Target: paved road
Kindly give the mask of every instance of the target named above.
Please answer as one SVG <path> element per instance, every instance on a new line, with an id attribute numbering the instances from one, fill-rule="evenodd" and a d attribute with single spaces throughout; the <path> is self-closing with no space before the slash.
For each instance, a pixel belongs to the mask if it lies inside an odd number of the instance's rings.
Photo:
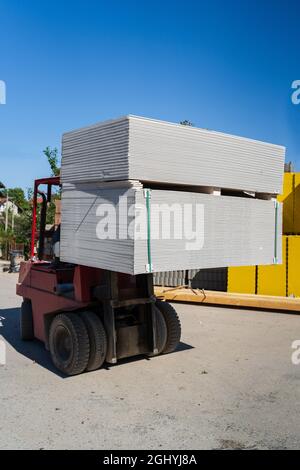
<path id="1" fill-rule="evenodd" d="M 176 353 L 155 358 L 125 361 L 113 367 L 70 378 L 62 378 L 52 367 L 48 354 L 39 342 L 23 343 L 19 340 L 18 323 L 18 308 L 21 300 L 14 295 L 16 275 L 2 273 L 0 277 L 0 314 L 2 324 L 0 332 L 7 346 L 7 364 L 0 367 L 0 394 L 1 404 L 0 417 L 0 449 L 92 449 L 139 449 L 245 448 L 300 448 L 300 367 L 291 363 L 291 341 L 300 338 L 300 316 L 287 314 L 176 304 L 183 326 L 183 342 Z"/>

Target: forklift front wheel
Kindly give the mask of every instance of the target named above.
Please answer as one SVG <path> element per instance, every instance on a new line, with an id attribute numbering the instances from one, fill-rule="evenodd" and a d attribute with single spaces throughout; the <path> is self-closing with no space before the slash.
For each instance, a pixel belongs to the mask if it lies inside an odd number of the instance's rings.
<path id="1" fill-rule="evenodd" d="M 178 316 L 176 311 L 172 305 L 165 301 L 157 300 L 156 303 L 157 308 L 159 309 L 163 316 L 167 327 L 167 339 L 164 347 L 162 353 L 166 354 L 174 351 L 178 345 L 180 341 L 181 335 L 181 324 Z"/>
<path id="2" fill-rule="evenodd" d="M 151 353 L 147 355 L 151 357 L 162 353 L 165 347 L 167 339 L 167 326 L 163 315 L 157 306 L 154 305 L 156 322 L 156 343 L 157 351 L 159 352 L 155 353 L 157 354 Z"/>
<path id="3" fill-rule="evenodd" d="M 104 361 L 105 361 L 107 349 L 107 339 L 105 330 L 101 320 L 94 312 L 90 311 L 85 311 L 81 313 L 81 317 L 83 320 L 87 329 L 89 338 L 90 346 L 90 351 L 88 364 L 86 368 L 87 371 L 93 371 L 98 369 L 102 366 Z"/>
<path id="4" fill-rule="evenodd" d="M 77 313 L 63 313 L 55 316 L 50 326 L 49 339 L 49 344 L 52 360 L 55 366 L 63 373 L 70 376 L 82 373 L 87 367 L 89 359 L 90 347 L 87 329 L 84 322 Z"/>

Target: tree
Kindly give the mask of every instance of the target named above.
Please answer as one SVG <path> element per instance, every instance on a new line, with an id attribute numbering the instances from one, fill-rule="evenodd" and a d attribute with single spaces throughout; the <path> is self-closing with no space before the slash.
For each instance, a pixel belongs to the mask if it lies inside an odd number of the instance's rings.
<path id="1" fill-rule="evenodd" d="M 32 208 L 30 207 L 15 218 L 15 222 L 14 233 L 16 243 L 20 243 L 24 244 L 24 253 L 26 257 L 28 257 L 30 248 L 31 237 L 32 215 Z"/>
<path id="2" fill-rule="evenodd" d="M 26 200 L 24 192 L 22 188 L 18 187 L 14 188 L 10 188 L 2 191 L 2 195 L 3 193 L 6 197 L 7 191 L 8 193 L 9 200 L 10 200 L 16 204 L 19 208 L 23 209 L 27 207 L 28 205 L 28 201 Z"/>
<path id="3" fill-rule="evenodd" d="M 31 201 L 33 198 L 34 193 L 33 188 L 29 188 L 28 186 L 27 191 L 27 201 Z"/>
<path id="4" fill-rule="evenodd" d="M 14 234 L 11 229 L 8 229 L 7 232 L 3 226 L 0 226 L 0 243 L 1 251 L 5 252 L 5 256 L 7 260 L 8 256 L 8 249 L 9 245 L 14 239 Z"/>
<path id="5" fill-rule="evenodd" d="M 43 150 L 43 152 L 47 159 L 51 169 L 52 173 L 51 177 L 52 176 L 59 176 L 60 172 L 59 159 L 60 161 L 60 159 L 58 155 L 58 149 L 56 148 L 51 149 L 48 145 L 46 148 L 46 149 Z"/>
<path id="6" fill-rule="evenodd" d="M 193 127 L 194 125 L 191 121 L 187 120 L 182 120 L 184 121 L 180 121 L 180 124 L 186 126 L 191 126 Z"/>
<path id="7" fill-rule="evenodd" d="M 13 202 L 21 209 L 21 213 L 20 213 L 14 217 L 14 225 L 13 227 L 11 215 L 8 218 L 8 226 L 6 231 L 5 228 L 5 218 L 0 219 L 0 245 L 5 251 L 7 257 L 7 249 L 12 242 L 24 244 L 24 255 L 29 257 L 31 235 L 32 217 L 33 192 L 32 188 L 27 189 L 26 197 L 22 188 L 18 187 L 14 188 L 6 188 L 4 184 L 0 182 L 0 196 L 5 197 L 8 195 L 9 200 Z M 58 176 L 60 172 L 60 159 L 56 148 L 47 147 L 43 152 L 49 163 L 51 170 L 51 176 Z M 55 208 L 54 200 L 60 198 L 60 190 L 58 192 L 52 195 L 53 199 L 48 205 L 46 224 L 54 224 Z M 40 218 L 41 204 L 37 204 L 37 231 L 39 228 L 39 222 Z"/>
<path id="8" fill-rule="evenodd" d="M 6 186 L 5 188 L 4 182 L 3 184 L 0 180 L 0 197 L 5 197 L 6 193 L 5 192 Z"/>
<path id="9" fill-rule="evenodd" d="M 43 152 L 45 156 L 46 156 L 50 166 L 52 172 L 51 176 L 59 176 L 60 172 L 60 158 L 58 155 L 58 149 L 56 148 L 51 149 L 48 145 L 45 150 Z M 52 200 L 49 205 L 48 203 L 46 222 L 48 224 L 54 224 L 55 214 L 55 202 L 54 204 L 55 199 L 60 199 L 61 195 L 61 191 L 59 189 L 56 193 L 52 194 Z"/>

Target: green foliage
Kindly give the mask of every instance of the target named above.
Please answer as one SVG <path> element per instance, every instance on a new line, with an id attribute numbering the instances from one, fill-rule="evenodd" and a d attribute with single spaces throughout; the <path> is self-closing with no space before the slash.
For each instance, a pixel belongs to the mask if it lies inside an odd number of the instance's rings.
<path id="1" fill-rule="evenodd" d="M 2 196 L 6 197 L 8 191 L 9 200 L 15 203 L 21 210 L 18 214 L 13 217 L 11 209 L 8 210 L 8 228 L 5 232 L 5 225 L 6 215 L 4 212 L 0 219 L 0 244 L 2 248 L 2 252 L 7 254 L 7 246 L 14 241 L 17 243 L 23 243 L 25 254 L 28 254 L 31 236 L 32 206 L 28 199 L 26 198 L 22 188 L 16 187 L 18 188 L 9 188 L 2 191 Z M 14 227 L 12 227 L 12 217 L 14 220 Z"/>
<path id="2" fill-rule="evenodd" d="M 2 224 L 0 227 L 0 242 L 1 250 L 6 256 L 7 259 L 8 255 L 8 249 L 9 243 L 11 243 L 14 239 L 14 234 L 12 230 L 8 228 L 7 232 Z"/>
<path id="3" fill-rule="evenodd" d="M 46 224 L 50 224 L 53 225 L 55 221 L 55 213 L 56 209 L 55 202 L 53 202 L 57 199 L 60 199 L 60 194 L 55 194 L 57 195 L 52 196 L 52 201 L 48 204 L 47 211 L 46 220 Z"/>
<path id="4" fill-rule="evenodd" d="M 22 188 L 18 187 L 16 188 L 9 189 L 9 199 L 11 200 L 17 205 L 21 208 L 25 208 L 26 205 L 27 207 L 27 201 L 26 201 L 24 192 Z"/>
<path id="5" fill-rule="evenodd" d="M 3 226 L 0 226 L 0 243 L 4 243 L 12 241 L 14 238 L 14 234 L 12 230 L 10 229 L 9 228 L 6 232 Z"/>
<path id="6" fill-rule="evenodd" d="M 0 181 L 0 196 L 5 197 L 7 196 L 7 190 L 9 199 L 17 205 L 21 210 L 19 214 L 14 216 L 14 226 L 12 229 L 12 214 L 10 209 L 9 211 L 8 222 L 8 228 L 5 232 L 5 213 L 0 218 L 0 245 L 5 253 L 10 243 L 14 242 L 24 244 L 25 257 L 29 255 L 31 238 L 32 216 L 32 211 L 33 189 L 28 187 L 26 197 L 23 189 L 19 187 L 6 189 L 5 185 Z M 57 148 L 52 149 L 48 146 L 43 152 L 49 163 L 51 170 L 51 176 L 59 176 L 60 172 L 60 159 Z M 57 193 L 52 195 L 52 200 L 48 205 L 46 223 L 49 224 L 54 224 L 55 214 L 55 199 L 60 199 L 60 190 Z M 41 205 L 38 203 L 37 210 L 37 231 L 39 228 L 39 224 Z"/>
<path id="7" fill-rule="evenodd" d="M 12 188 L 8 189 L 8 193 L 9 199 L 10 200 L 15 203 L 18 207 L 22 209 L 22 210 L 27 208 L 28 206 L 28 201 L 26 200 L 24 192 L 22 188 L 16 187 L 17 188 Z"/>
<path id="8" fill-rule="evenodd" d="M 14 233 L 16 243 L 24 243 L 24 252 L 25 256 L 28 256 L 30 248 L 31 235 L 32 217 L 32 212 L 31 208 L 24 211 L 19 215 L 15 218 L 15 222 Z"/>
<path id="9" fill-rule="evenodd" d="M 34 193 L 33 188 L 27 188 L 27 201 L 31 201 L 33 198 Z"/>
<path id="10" fill-rule="evenodd" d="M 17 188 L 10 188 L 0 189 L 0 193 L 2 197 L 6 197 L 8 193 L 9 200 L 16 204 L 21 210 L 28 208 L 28 201 L 25 196 L 24 190 L 19 187 L 15 187 Z"/>
<path id="11" fill-rule="evenodd" d="M 191 126 L 193 127 L 194 125 L 191 121 L 187 120 L 182 120 L 184 121 L 180 121 L 180 124 L 186 126 Z"/>
<path id="12" fill-rule="evenodd" d="M 59 176 L 60 172 L 59 161 L 58 150 L 59 149 L 55 148 L 52 149 L 48 146 L 43 152 L 47 159 L 51 169 L 52 173 L 51 177 L 52 176 Z"/>

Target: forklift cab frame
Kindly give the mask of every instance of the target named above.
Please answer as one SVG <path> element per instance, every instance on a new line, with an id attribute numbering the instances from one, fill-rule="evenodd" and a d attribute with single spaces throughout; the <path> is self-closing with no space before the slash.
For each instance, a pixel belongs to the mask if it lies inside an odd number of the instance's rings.
<path id="1" fill-rule="evenodd" d="M 52 187 L 57 186 L 61 187 L 60 181 L 60 177 L 56 176 L 57 177 L 52 177 L 39 179 L 35 180 L 34 186 L 33 203 L 32 221 L 31 242 L 30 256 L 33 260 L 35 256 L 35 246 L 37 235 L 37 211 L 38 195 L 42 196 L 42 204 L 40 221 L 39 234 L 39 241 L 37 254 L 37 258 L 41 261 L 43 260 L 45 231 L 46 225 L 47 204 L 51 202 L 52 196 Z M 47 193 L 40 191 L 39 186 L 42 185 L 47 185 Z"/>

